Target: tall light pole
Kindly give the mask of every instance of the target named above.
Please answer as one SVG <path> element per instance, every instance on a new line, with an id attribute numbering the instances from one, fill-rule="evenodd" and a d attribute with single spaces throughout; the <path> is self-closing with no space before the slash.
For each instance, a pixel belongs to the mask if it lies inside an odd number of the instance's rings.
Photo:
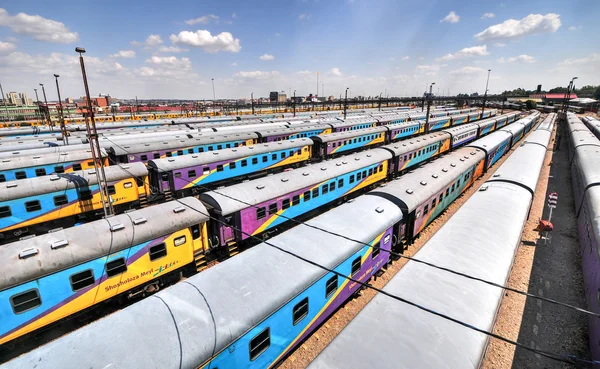
<path id="1" fill-rule="evenodd" d="M 34 88 L 35 95 L 36 97 L 37 111 L 37 115 L 39 115 L 41 119 L 40 103 L 38 95 L 37 88 Z M 45 118 L 44 119 L 45 121 Z"/>
<path id="2" fill-rule="evenodd" d="M 43 97 L 44 95 L 45 107 L 45 112 L 48 122 L 49 127 L 52 129 L 53 125 L 52 123 L 48 105 L 46 96 L 45 91 L 44 85 L 42 83 L 38 84 L 42 87 Z"/>
<path id="3" fill-rule="evenodd" d="M 483 113 L 484 113 L 487 96 L 489 80 L 491 69 L 488 69 L 488 73 L 487 77 L 486 86 L 484 94 L 482 107 L 481 116 L 483 119 Z"/>
<path id="4" fill-rule="evenodd" d="M 253 91 L 251 94 L 251 101 L 252 113 L 254 116 L 255 109 L 254 111 L 254 106 Z"/>
<path id="5" fill-rule="evenodd" d="M 83 81 L 87 100 L 87 108 L 90 119 L 86 119 L 86 128 L 94 164 L 96 176 L 98 183 L 101 200 L 105 216 L 109 216 L 114 214 L 114 211 L 111 202 L 106 200 L 110 198 L 108 192 L 107 183 L 103 163 L 102 164 L 101 152 L 95 123 L 94 112 L 93 112 L 85 68 L 82 54 L 86 52 L 85 48 L 76 47 L 75 52 L 79 53 L 80 64 L 81 68 Z"/>
<path id="6" fill-rule="evenodd" d="M 316 95 L 319 95 L 318 94 L 319 78 L 319 72 L 316 73 L 317 79 L 317 83 L 316 88 L 317 86 Z M 315 96 L 315 97 L 316 98 L 317 96 Z"/>
<path id="7" fill-rule="evenodd" d="M 344 119 L 346 119 L 347 113 L 348 94 L 349 87 L 347 87 L 345 91 L 345 95 L 344 108 Z"/>
<path id="8" fill-rule="evenodd" d="M 216 96 L 215 91 L 214 78 L 211 78 L 212 83 L 213 97 L 213 115 L 216 115 Z"/>
<path id="9" fill-rule="evenodd" d="M 57 90 L 59 105 L 59 122 L 61 130 L 61 132 L 63 136 L 63 140 L 66 145 L 68 145 L 68 133 L 65 126 L 64 119 L 64 114 L 62 104 L 58 80 L 59 76 L 58 74 L 54 74 Z"/>
<path id="10" fill-rule="evenodd" d="M 381 103 L 382 93 L 380 93 L 379 98 L 379 111 L 381 111 Z"/>
<path id="11" fill-rule="evenodd" d="M 568 86 L 563 100 L 563 104 L 562 108 L 564 116 L 566 119 L 566 114 L 568 110 L 568 101 L 570 98 L 571 92 L 574 88 L 574 80 L 578 79 L 578 77 L 573 77 Z"/>
<path id="12" fill-rule="evenodd" d="M 430 108 L 432 97 L 432 89 L 434 84 L 435 86 L 435 82 L 432 82 L 429 89 L 429 94 L 427 97 L 427 104 L 426 123 L 425 127 L 426 131 L 428 129 L 428 125 L 430 112 Z"/>
<path id="13" fill-rule="evenodd" d="M 296 114 L 296 90 L 294 90 L 293 101 L 293 115 L 295 118 Z"/>
<path id="14" fill-rule="evenodd" d="M 4 93 L 0 82 L 0 91 L 2 95 L 3 104 L 5 109 L 6 116 L 6 120 L 8 123 L 9 119 L 9 114 L 7 104 Z M 39 109 L 39 106 L 38 107 Z"/>

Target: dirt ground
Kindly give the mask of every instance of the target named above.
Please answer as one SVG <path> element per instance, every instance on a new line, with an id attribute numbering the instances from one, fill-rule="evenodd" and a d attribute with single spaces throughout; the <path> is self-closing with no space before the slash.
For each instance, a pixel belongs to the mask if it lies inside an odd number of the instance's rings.
<path id="1" fill-rule="evenodd" d="M 584 290 L 578 238 L 566 137 L 563 135 L 560 150 L 553 153 L 549 148 L 531 211 L 515 261 L 508 286 L 585 308 Z M 498 334 L 537 349 L 589 359 L 589 352 L 587 334 L 587 317 L 570 309 L 508 292 L 504 297 L 494 332 Z M 491 339 L 483 369 L 534 368 L 571 368 L 571 365 L 555 361 L 499 341 Z M 540 219 L 548 219 L 547 195 L 553 192 L 558 193 L 558 203 L 551 220 L 554 226 L 550 241 L 545 243 L 534 230 Z"/>
<path id="2" fill-rule="evenodd" d="M 289 356 L 283 362 L 279 367 L 283 369 L 296 369 L 305 368 L 327 345 L 362 309 L 377 293 L 372 290 L 365 290 L 359 298 L 350 301 L 335 314 Z M 526 231 L 511 276 L 511 286 L 527 291 L 538 232 L 532 232 L 541 216 L 545 201 L 547 182 L 550 170 L 551 151 L 550 150 L 541 174 L 531 215 L 526 227 Z M 555 213 L 555 218 L 570 217 L 572 224 L 560 228 L 555 223 L 554 247 L 560 247 L 559 232 L 574 235 L 575 239 L 570 239 L 577 254 L 573 261 L 565 272 L 570 273 L 568 279 L 573 279 L 567 284 L 563 281 L 552 284 L 555 279 L 560 279 L 561 273 L 547 280 L 556 292 L 563 290 L 562 285 L 570 290 L 561 292 L 575 295 L 573 300 L 560 295 L 553 296 L 560 300 L 583 306 L 583 293 L 576 232 L 573 216 L 561 212 L 569 210 L 573 213 L 570 176 L 567 178 L 560 178 L 560 184 L 569 185 L 568 189 L 559 189 L 555 191 L 568 192 L 570 199 L 564 196 L 559 199 L 559 207 Z M 427 228 L 404 255 L 413 256 L 464 203 L 495 170 L 491 170 L 482 177 Z M 517 302 L 505 297 L 495 332 L 516 340 L 523 313 L 524 300 L 520 302 L 520 310 Z M 488 356 L 484 363 L 484 368 L 511 368 L 513 361 L 515 347 L 505 347 L 492 341 Z M 381 288 L 406 264 L 406 259 L 399 259 L 382 276 L 371 283 L 374 287 Z M 519 361 L 515 368 L 539 367 L 532 365 L 540 360 L 534 355 L 518 351 L 516 357 Z M 578 342 L 584 341 L 583 346 L 587 345 L 585 325 L 580 319 L 575 319 L 584 332 L 573 337 L 571 341 Z M 549 347 L 541 346 L 546 349 L 586 356 L 585 351 L 563 348 L 559 350 L 554 346 Z M 495 165 L 494 169 L 500 166 L 509 155 L 506 155 Z M 524 337 L 518 337 L 520 342 L 532 342 Z M 555 337 L 556 343 L 567 340 L 562 337 Z M 566 154 L 566 143 L 563 139 L 563 150 L 561 154 Z M 528 310 L 524 322 L 531 321 Z M 547 365 L 549 360 L 542 358 L 542 366 Z M 540 282 L 546 292 L 546 279 Z M 579 268 L 579 278 L 573 270 Z M 538 319 L 534 312 L 532 320 Z M 574 325 L 570 320 L 565 325 Z M 542 261 L 545 270 L 547 264 Z M 552 274 L 552 269 L 545 272 Z M 556 369 L 561 366 L 551 366 Z M 509 297 L 516 297 L 512 293 Z M 560 314 L 566 313 L 562 309 Z M 535 300 L 532 304 L 537 306 Z"/>

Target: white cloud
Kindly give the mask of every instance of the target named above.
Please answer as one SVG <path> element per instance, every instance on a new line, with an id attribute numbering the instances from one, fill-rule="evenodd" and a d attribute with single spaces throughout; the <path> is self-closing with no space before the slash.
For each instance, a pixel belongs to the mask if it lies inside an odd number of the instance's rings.
<path id="1" fill-rule="evenodd" d="M 134 40 L 133 40 L 129 42 L 131 43 L 130 44 L 133 46 L 138 46 L 142 45 L 142 43 L 138 41 Z"/>
<path id="2" fill-rule="evenodd" d="M 37 40 L 58 43 L 73 43 L 79 39 L 77 32 L 72 32 L 66 27 L 64 23 L 45 18 L 38 15 L 31 15 L 24 13 L 19 13 L 13 16 L 9 15 L 5 9 L 0 8 L 0 26 L 5 26 L 10 28 L 13 32 L 30 36 Z"/>
<path id="3" fill-rule="evenodd" d="M 231 62 L 231 66 L 237 67 L 235 66 L 237 66 L 237 62 L 233 62 L 232 64 Z"/>
<path id="4" fill-rule="evenodd" d="M 450 71 L 450 75 L 453 76 L 461 76 L 477 74 L 485 72 L 484 68 L 470 66 L 466 66 L 452 71 Z"/>
<path id="5" fill-rule="evenodd" d="M 340 77 L 343 76 L 343 75 L 339 68 L 335 67 L 330 70 L 330 74 L 336 76 Z"/>
<path id="6" fill-rule="evenodd" d="M 272 79 L 280 75 L 278 71 L 270 71 L 272 72 L 264 71 L 241 71 L 234 74 L 234 79 L 243 80 L 267 80 Z"/>
<path id="7" fill-rule="evenodd" d="M 0 41 L 0 54 L 7 53 L 12 51 L 16 49 L 16 45 L 14 43 L 8 42 L 4 42 Z"/>
<path id="8" fill-rule="evenodd" d="M 496 43 L 492 45 L 495 47 L 504 47 L 507 45 L 503 43 Z"/>
<path id="9" fill-rule="evenodd" d="M 268 54 L 265 53 L 265 54 L 259 57 L 259 59 L 263 61 L 268 61 L 273 60 L 276 58 L 272 55 Z"/>
<path id="10" fill-rule="evenodd" d="M 308 75 L 313 74 L 309 71 L 307 70 L 303 70 L 301 71 L 297 71 L 296 74 L 301 75 Z"/>
<path id="11" fill-rule="evenodd" d="M 185 21 L 186 24 L 190 25 L 199 24 L 197 23 L 206 24 L 213 22 L 218 23 L 220 18 L 217 16 L 213 14 L 209 14 L 209 15 L 202 16 L 198 18 L 192 19 Z"/>
<path id="12" fill-rule="evenodd" d="M 577 65 L 597 64 L 600 64 L 600 53 L 595 53 L 583 58 L 572 58 L 566 59 L 557 64 L 560 66 Z"/>
<path id="13" fill-rule="evenodd" d="M 173 53 L 186 52 L 190 50 L 188 49 L 186 49 L 175 46 L 160 46 L 158 50 L 160 52 L 169 53 Z"/>
<path id="14" fill-rule="evenodd" d="M 186 57 L 178 58 L 174 56 L 166 56 L 162 57 L 156 55 L 146 60 L 147 63 L 155 65 L 166 65 L 179 68 L 186 69 L 191 69 L 191 63 L 190 59 Z"/>
<path id="15" fill-rule="evenodd" d="M 495 16 L 495 14 L 490 12 L 486 12 L 488 13 L 484 13 L 481 17 L 481 19 L 487 19 L 494 18 Z"/>
<path id="16" fill-rule="evenodd" d="M 572 26 L 568 27 L 568 30 L 571 31 L 579 30 L 583 28 L 581 25 L 579 26 Z"/>
<path id="17" fill-rule="evenodd" d="M 405 56 L 401 58 L 403 59 L 401 60 L 406 60 L 404 61 L 409 60 L 410 60 L 410 57 L 409 56 Z"/>
<path id="18" fill-rule="evenodd" d="M 506 59 L 502 57 L 497 61 L 500 63 L 535 63 L 536 59 L 534 57 L 524 54 L 522 54 L 515 57 L 510 57 Z"/>
<path id="19" fill-rule="evenodd" d="M 117 58 L 133 58 L 136 56 L 136 52 L 132 50 L 120 50 L 120 51 L 114 54 L 109 55 L 110 57 Z"/>
<path id="20" fill-rule="evenodd" d="M 170 37 L 171 42 L 175 44 L 182 44 L 190 46 L 202 48 L 205 51 L 211 53 L 216 53 L 220 51 L 239 52 L 241 48 L 239 39 L 234 38 L 232 34 L 228 32 L 221 32 L 220 34 L 213 36 L 208 30 L 197 30 L 196 32 L 184 31 L 181 32 L 177 35 L 172 34 Z"/>
<path id="21" fill-rule="evenodd" d="M 159 45 L 164 43 L 164 41 L 162 40 L 160 35 L 156 34 L 152 34 L 146 39 L 145 43 L 147 47 L 151 47 Z"/>
<path id="22" fill-rule="evenodd" d="M 459 17 L 454 11 L 451 11 L 448 15 L 441 20 L 439 21 L 441 22 L 458 23 L 460 19 L 460 15 Z"/>
<path id="23" fill-rule="evenodd" d="M 481 46 L 475 46 L 467 48 L 464 48 L 453 54 L 448 54 L 438 59 L 438 61 L 445 61 L 470 57 L 485 56 L 490 54 L 487 50 L 487 45 L 483 45 Z"/>
<path id="24" fill-rule="evenodd" d="M 509 19 L 502 23 L 494 25 L 475 35 L 478 40 L 483 41 L 495 39 L 508 39 L 521 37 L 523 36 L 557 31 L 561 25 L 560 14 L 549 13 L 545 15 L 537 14 L 530 14 L 521 20 Z"/>
<path id="25" fill-rule="evenodd" d="M 417 65 L 414 72 L 431 76 L 436 75 L 439 70 L 440 70 L 440 66 L 438 65 Z"/>
<path id="26" fill-rule="evenodd" d="M 298 16 L 298 19 L 302 21 L 305 20 L 309 20 L 311 18 L 311 14 L 309 13 L 303 13 Z"/>

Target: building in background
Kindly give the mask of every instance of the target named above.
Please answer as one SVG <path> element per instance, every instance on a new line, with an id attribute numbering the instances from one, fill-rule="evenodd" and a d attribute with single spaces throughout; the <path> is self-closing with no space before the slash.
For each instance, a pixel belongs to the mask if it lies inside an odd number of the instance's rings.
<path id="1" fill-rule="evenodd" d="M 279 93 L 276 91 L 272 92 L 270 92 L 269 97 L 270 102 L 278 102 Z"/>
<path id="2" fill-rule="evenodd" d="M 283 103 L 287 102 L 287 96 L 284 92 L 280 92 L 282 93 L 279 93 L 276 101 L 280 103 Z"/>
<path id="3" fill-rule="evenodd" d="M 21 105 L 19 95 L 15 92 L 9 92 L 7 95 L 7 99 L 9 104 L 16 106 L 17 106 Z"/>

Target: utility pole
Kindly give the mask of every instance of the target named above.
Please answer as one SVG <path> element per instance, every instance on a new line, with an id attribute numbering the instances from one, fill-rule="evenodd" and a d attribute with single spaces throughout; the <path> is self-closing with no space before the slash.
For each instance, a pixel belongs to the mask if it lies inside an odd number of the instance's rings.
<path id="1" fill-rule="evenodd" d="M 37 111 L 37 113 L 40 119 L 42 119 L 42 116 L 40 108 L 40 103 L 37 90 L 35 87 L 34 89 L 36 97 Z M 43 120 L 45 121 L 45 114 Z"/>
<path id="2" fill-rule="evenodd" d="M 381 111 L 381 105 L 382 101 L 381 103 L 382 94 L 380 92 L 379 99 L 379 111 Z"/>
<path id="3" fill-rule="evenodd" d="M 214 78 L 211 78 L 212 83 L 213 97 L 213 116 L 216 115 L 216 96 L 215 91 Z"/>
<path id="4" fill-rule="evenodd" d="M 10 120 L 9 115 L 7 104 L 4 93 L 0 82 L 0 91 L 2 95 L 3 103 L 5 109 L 6 117 L 6 121 L 8 122 Z M 38 108 L 39 110 L 39 106 L 38 104 Z"/>
<path id="5" fill-rule="evenodd" d="M 578 79 L 578 77 L 573 77 L 568 86 L 563 101 L 563 105 L 562 107 L 564 119 L 566 119 L 566 115 L 568 111 L 568 100 L 570 99 L 571 91 L 573 91 L 574 87 L 574 80 Z"/>
<path id="6" fill-rule="evenodd" d="M 254 116 L 255 111 L 254 106 L 253 91 L 251 94 L 251 101 L 252 113 Z"/>
<path id="7" fill-rule="evenodd" d="M 483 113 L 484 113 L 487 96 L 489 80 L 491 69 L 488 69 L 488 74 L 486 84 L 486 88 L 484 94 L 482 107 L 481 116 L 483 119 Z"/>
<path id="8" fill-rule="evenodd" d="M 349 88 L 346 88 L 345 93 L 344 110 L 344 119 L 346 119 L 347 113 L 348 94 L 348 92 Z"/>
<path id="9" fill-rule="evenodd" d="M 293 115 L 295 118 L 296 114 L 296 90 L 294 90 L 293 101 Z"/>
<path id="10" fill-rule="evenodd" d="M 318 93 L 319 79 L 319 72 L 316 72 L 317 79 L 317 83 L 316 88 L 317 86 L 316 93 L 315 99 L 316 98 L 317 98 Z"/>
<path id="11" fill-rule="evenodd" d="M 427 97 L 427 109 L 426 118 L 425 129 L 428 129 L 428 125 L 430 113 L 430 108 L 432 97 L 432 88 L 434 84 L 435 86 L 435 82 L 431 84 L 429 90 L 429 94 Z"/>
<path id="12" fill-rule="evenodd" d="M 59 122 L 63 139 L 64 144 L 68 145 L 68 133 L 65 126 L 64 119 L 64 115 L 60 93 L 59 85 L 58 80 L 59 76 L 58 74 L 54 74 L 54 75 L 56 82 L 57 91 L 59 103 Z"/>
<path id="13" fill-rule="evenodd" d="M 44 85 L 42 83 L 38 84 L 42 87 L 43 97 L 44 95 L 45 107 L 45 115 L 48 122 L 48 124 L 51 130 L 52 130 L 54 125 L 52 123 L 48 105 L 46 96 L 45 91 Z"/>
<path id="14" fill-rule="evenodd" d="M 105 216 L 110 216 L 114 214 L 114 210 L 112 206 L 108 192 L 106 177 L 102 161 L 100 145 L 99 145 L 93 110 L 91 102 L 83 58 L 84 48 L 76 47 L 75 50 L 79 55 L 82 74 L 87 100 L 87 107 L 90 120 L 86 120 L 86 127 L 95 169 L 96 176 L 98 183 L 101 200 Z"/>

